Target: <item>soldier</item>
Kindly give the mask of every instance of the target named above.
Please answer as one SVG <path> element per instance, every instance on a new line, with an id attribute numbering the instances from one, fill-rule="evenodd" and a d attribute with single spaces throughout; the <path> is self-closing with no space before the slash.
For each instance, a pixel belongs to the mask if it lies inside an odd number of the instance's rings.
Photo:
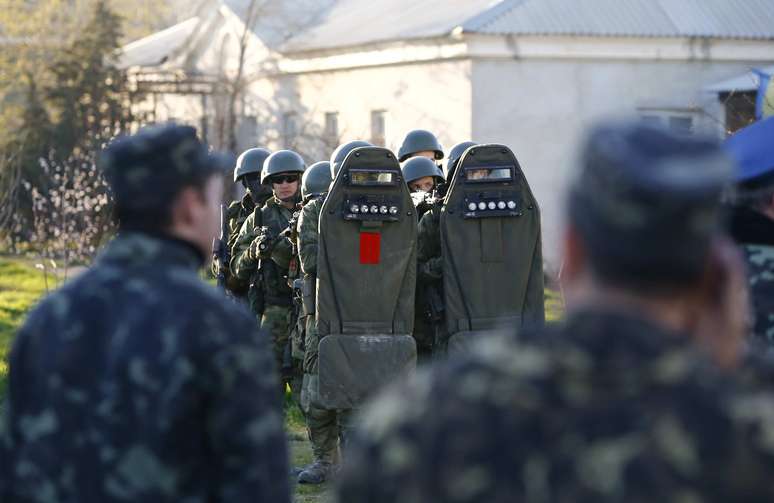
<path id="1" fill-rule="evenodd" d="M 737 162 L 738 169 L 735 174 L 734 208 L 731 213 L 730 224 L 731 234 L 741 247 L 746 257 L 754 319 L 751 344 L 755 352 L 770 353 L 774 347 L 774 118 L 767 118 L 738 132 L 727 140 L 725 146 L 727 151 Z"/>
<path id="2" fill-rule="evenodd" d="M 443 148 L 433 133 L 425 130 L 412 130 L 405 137 L 398 153 L 398 160 L 402 163 L 408 159 L 418 156 L 426 157 L 432 160 L 441 160 L 444 156 Z"/>
<path id="3" fill-rule="evenodd" d="M 298 221 L 298 241 L 299 257 L 304 277 L 304 302 L 306 317 L 305 350 L 303 367 L 304 375 L 301 402 L 305 415 L 314 458 L 313 463 L 299 474 L 298 481 L 302 483 L 319 484 L 328 479 L 333 469 L 333 464 L 338 450 L 339 422 L 337 411 L 320 406 L 316 394 L 316 383 L 318 376 L 318 333 L 315 323 L 315 297 L 317 266 L 320 209 L 325 199 L 325 194 L 321 194 L 305 204 Z M 358 147 L 371 146 L 368 142 L 356 140 L 339 146 L 333 153 L 329 165 L 329 177 L 323 178 L 320 173 L 320 189 L 327 179 L 329 186 L 349 152 Z M 308 182 L 319 176 L 310 173 Z"/>
<path id="4" fill-rule="evenodd" d="M 273 196 L 262 208 L 257 208 L 245 221 L 234 246 L 232 266 L 238 278 L 251 278 L 251 294 L 260 299 L 254 311 L 261 327 L 270 333 L 276 361 L 280 372 L 283 391 L 288 384 L 294 397 L 298 401 L 300 391 L 300 373 L 294 368 L 290 340 L 292 297 L 292 282 L 298 273 L 296 258 L 293 254 L 293 244 L 288 237 L 295 224 L 295 215 L 299 210 L 299 194 L 300 179 L 305 169 L 304 160 L 297 153 L 287 150 L 280 150 L 272 154 L 265 160 L 261 179 L 262 183 L 272 188 Z"/>
<path id="5" fill-rule="evenodd" d="M 225 217 L 227 221 L 228 233 L 226 246 L 229 253 L 233 247 L 242 225 L 249 215 L 253 213 L 256 207 L 262 207 L 272 195 L 271 189 L 260 182 L 263 162 L 272 152 L 262 148 L 252 148 L 243 152 L 237 159 L 233 173 L 234 183 L 241 182 L 247 193 L 240 201 L 232 201 L 227 208 Z M 247 293 L 249 286 L 248 282 L 239 280 L 231 274 L 230 266 L 226 272 L 226 287 L 237 297 L 243 297 Z M 217 261 L 213 261 L 212 266 L 213 275 L 217 277 L 219 265 Z"/>
<path id="6" fill-rule="evenodd" d="M 691 501 L 772 501 L 774 488 L 769 480 L 774 458 L 764 438 L 755 432 L 772 431 L 771 396 L 743 393 L 718 367 L 732 367 L 737 361 L 743 327 L 734 294 L 744 280 L 741 265 L 727 245 L 715 240 L 721 230 L 718 198 L 730 168 L 713 141 L 680 138 L 639 124 L 603 126 L 594 130 L 586 146 L 581 171 L 570 191 L 564 247 L 568 317 L 564 326 L 537 330 L 518 339 L 503 336 L 489 339 L 475 350 L 380 398 L 364 416 L 365 429 L 356 438 L 340 474 L 338 502 L 393 502 L 404 501 L 465 502 L 558 501 L 597 502 Z"/>
<path id="7" fill-rule="evenodd" d="M 433 160 L 423 156 L 418 156 L 407 159 L 402 166 L 403 177 L 409 187 L 416 209 L 417 218 L 421 219 L 435 204 L 435 189 L 444 182 L 443 173 Z M 429 303 L 428 296 L 436 293 L 426 291 L 430 286 L 427 280 L 423 281 L 418 278 L 415 305 L 414 337 L 417 344 L 418 357 L 421 363 L 430 360 L 434 343 L 433 311 Z"/>
<path id="8" fill-rule="evenodd" d="M 478 144 L 467 141 L 456 144 L 451 150 L 445 166 L 444 173 L 446 182 L 439 187 L 437 200 L 430 211 L 420 219 L 418 231 L 418 253 L 417 258 L 419 270 L 418 275 L 418 281 L 434 282 L 439 285 L 442 278 L 442 265 L 440 235 L 440 214 L 443 203 L 443 198 L 453 178 L 457 163 L 467 149 Z"/>
<path id="9" fill-rule="evenodd" d="M 211 240 L 218 227 L 218 209 L 222 195 L 221 172 L 192 127 L 162 126 L 142 129 L 135 135 L 114 140 L 103 153 L 100 162 L 112 191 L 119 231 L 90 269 L 41 301 L 17 334 L 10 360 L 10 378 L 0 438 L 0 501 L 155 502 L 204 501 L 290 501 L 287 480 L 287 457 L 275 368 L 267 342 L 257 335 L 254 322 L 243 306 L 225 300 L 216 290 L 200 280 L 198 273 L 208 256 Z"/>

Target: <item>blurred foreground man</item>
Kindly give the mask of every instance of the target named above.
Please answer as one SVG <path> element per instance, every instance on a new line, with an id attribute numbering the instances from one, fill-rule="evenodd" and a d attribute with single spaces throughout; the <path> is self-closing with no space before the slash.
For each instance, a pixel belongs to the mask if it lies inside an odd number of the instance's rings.
<path id="1" fill-rule="evenodd" d="M 365 417 L 365 427 L 345 458 L 338 495 L 342 502 L 640 502 L 651 501 L 686 502 L 773 501 L 774 489 L 768 477 L 774 467 L 773 446 L 763 434 L 774 426 L 755 417 L 773 406 L 767 397 L 739 395 L 720 369 L 736 365 L 743 328 L 743 298 L 731 295 L 743 289 L 743 272 L 731 246 L 718 241 L 718 197 L 731 169 L 712 142 L 680 138 L 640 125 L 619 124 L 595 129 L 586 145 L 581 170 L 569 193 L 568 228 L 564 237 L 566 293 L 570 311 L 564 326 L 524 335 L 519 342 L 505 337 L 488 339 L 472 355 L 461 357 L 376 402 Z"/>
<path id="2" fill-rule="evenodd" d="M 731 213 L 730 224 L 731 233 L 737 243 L 742 247 L 747 263 L 748 277 L 754 316 L 751 344 L 753 352 L 774 354 L 774 117 L 750 125 L 726 140 L 725 149 L 738 162 L 735 174 L 734 207 Z"/>
<path id="3" fill-rule="evenodd" d="M 114 141 L 103 154 L 102 165 L 114 196 L 119 232 L 91 269 L 42 301 L 18 333 L 10 360 L 10 379 L 2 435 L 0 502 L 116 502 L 120 501 L 187 502 L 238 501 L 289 501 L 286 446 L 273 359 L 266 339 L 258 339 L 252 316 L 199 279 L 197 271 L 203 266 L 210 242 L 218 227 L 218 209 L 222 194 L 221 173 L 191 127 L 165 126 L 142 130 L 139 134 Z"/>

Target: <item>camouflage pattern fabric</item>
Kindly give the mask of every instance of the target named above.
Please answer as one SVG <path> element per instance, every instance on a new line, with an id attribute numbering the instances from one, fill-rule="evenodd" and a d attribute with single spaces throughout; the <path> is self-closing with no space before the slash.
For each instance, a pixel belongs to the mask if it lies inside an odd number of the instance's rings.
<path id="1" fill-rule="evenodd" d="M 747 244 L 742 246 L 746 258 L 754 319 L 753 324 L 753 336 L 754 344 L 759 344 L 769 352 L 774 349 L 774 246 L 768 245 L 761 245 Z"/>
<path id="2" fill-rule="evenodd" d="M 569 318 L 565 327 L 541 332 L 520 342 L 504 337 L 487 340 L 472 354 L 455 359 L 416 380 L 412 386 L 401 386 L 374 403 L 363 418 L 363 426 L 346 456 L 338 490 L 338 502 L 489 502 L 537 501 L 608 502 L 686 502 L 773 501 L 774 488 L 769 479 L 774 460 L 774 445 L 763 432 L 774 432 L 773 404 L 768 394 L 743 393 L 693 349 L 689 339 L 627 314 L 587 310 Z"/>
<path id="3" fill-rule="evenodd" d="M 296 359 L 292 358 L 291 354 L 287 353 L 290 334 L 291 308 L 285 306 L 267 305 L 262 313 L 261 322 L 262 331 L 269 335 L 277 368 L 280 369 L 281 392 L 285 390 L 285 385 L 289 386 L 295 402 L 300 404 L 301 380 L 302 376 L 300 366 Z"/>
<path id="4" fill-rule="evenodd" d="M 320 211 L 325 198 L 320 197 L 312 200 L 306 204 L 304 206 L 299 217 L 298 226 L 298 242 L 299 258 L 302 270 L 306 274 L 311 275 L 315 275 L 317 271 L 317 259 L 319 236 L 319 223 Z"/>
<path id="5" fill-rule="evenodd" d="M 426 316 L 428 310 L 426 288 L 435 288 L 443 299 L 443 263 L 440 236 L 440 213 L 443 201 L 437 200 L 430 209 L 423 214 L 418 224 L 417 275 L 417 302 L 414 335 L 417 342 L 418 356 L 426 360 L 429 353 L 438 348 L 444 342 L 434 340 L 434 328 Z M 446 333 L 443 329 L 445 322 L 440 320 L 441 332 Z"/>
<path id="6" fill-rule="evenodd" d="M 309 436 L 315 460 L 327 462 L 333 462 L 338 446 L 339 433 L 337 411 L 321 408 L 314 404 L 315 385 L 318 369 L 318 357 L 319 337 L 314 316 L 309 314 L 306 318 L 305 340 L 304 344 L 305 348 L 303 364 L 304 381 L 301 401 L 305 414 Z M 313 282 L 317 269 L 317 256 L 319 236 L 318 230 L 320 210 L 325 197 L 318 197 L 305 204 L 299 217 L 298 226 L 298 248 L 300 264 L 303 271 Z"/>
<path id="7" fill-rule="evenodd" d="M 6 481 L 0 501 L 51 502 L 109 502 L 142 501 L 165 502 L 257 501 L 288 502 L 287 457 L 275 368 L 266 339 L 257 337 L 255 324 L 244 308 L 225 299 L 221 293 L 200 281 L 197 271 L 204 259 L 193 246 L 181 241 L 127 232 L 112 241 L 93 267 L 42 301 L 29 316 L 16 338 L 10 361 L 10 381 L 3 419 L 0 480 Z"/>
<path id="8" fill-rule="evenodd" d="M 753 309 L 752 330 L 750 342 L 753 352 L 774 353 L 774 220 L 754 209 L 742 206 L 728 208 L 727 220 L 730 234 L 740 247 L 746 260 L 749 283 L 749 291 Z"/>
<path id="9" fill-rule="evenodd" d="M 285 278 L 287 274 L 287 263 L 292 255 L 291 244 L 287 239 L 280 238 L 275 241 L 273 246 L 265 254 L 254 253 L 254 248 L 250 245 L 255 241 L 265 237 L 260 234 L 260 228 L 264 226 L 268 227 L 272 235 L 276 237 L 287 228 L 294 211 L 283 206 L 275 197 L 267 201 L 263 208 L 257 209 L 244 222 L 237 238 L 233 249 L 232 268 L 236 276 L 242 279 L 249 278 L 253 279 L 257 271 L 259 260 L 265 260 L 262 286 L 266 304 L 290 306 L 292 298 L 292 291 Z"/>

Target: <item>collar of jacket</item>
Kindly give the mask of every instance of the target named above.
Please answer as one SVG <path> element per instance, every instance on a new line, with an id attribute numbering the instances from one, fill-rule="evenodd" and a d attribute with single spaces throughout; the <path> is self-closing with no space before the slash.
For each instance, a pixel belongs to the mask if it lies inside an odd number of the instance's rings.
<path id="1" fill-rule="evenodd" d="M 732 237 L 738 244 L 763 245 L 774 245 L 774 220 L 759 212 L 745 207 L 735 207 L 731 209 L 729 217 L 729 230 Z"/>
<path id="2" fill-rule="evenodd" d="M 292 212 L 297 211 L 299 205 L 296 198 L 294 201 L 292 209 L 284 206 L 283 202 L 276 197 L 277 196 L 272 196 L 266 203 L 267 206 L 276 206 L 287 211 Z"/>
<path id="3" fill-rule="evenodd" d="M 256 205 L 252 198 L 252 196 L 248 193 L 246 193 L 243 197 L 241 201 L 241 205 L 244 210 L 248 211 L 252 211 L 255 209 Z"/>
<path id="4" fill-rule="evenodd" d="M 167 235 L 133 231 L 121 231 L 107 246 L 98 259 L 102 262 L 119 263 L 129 266 L 139 266 L 147 264 L 170 266 L 175 265 L 193 270 L 197 270 L 203 266 L 206 259 L 198 249 L 190 242 Z"/>

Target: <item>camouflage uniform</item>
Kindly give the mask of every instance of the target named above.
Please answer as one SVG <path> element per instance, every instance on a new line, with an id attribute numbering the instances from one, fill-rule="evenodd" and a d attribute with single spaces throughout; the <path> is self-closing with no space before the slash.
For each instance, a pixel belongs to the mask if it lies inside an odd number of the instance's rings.
<path id="1" fill-rule="evenodd" d="M 375 404 L 364 418 L 365 428 L 357 438 L 340 475 L 339 502 L 457 502 L 567 501 L 586 502 L 625 501 L 772 501 L 774 488 L 768 480 L 773 450 L 755 430 L 767 431 L 774 424 L 757 405 L 763 406 L 768 400 L 754 395 L 735 394 L 682 334 L 673 333 L 628 313 L 590 310 L 573 315 L 562 329 L 526 336 L 523 342 L 502 338 L 488 340 L 473 354 L 424 376 L 412 387 L 395 390 Z"/>
<path id="2" fill-rule="evenodd" d="M 300 392 L 300 375 L 294 367 L 291 357 L 289 362 L 286 352 L 288 348 L 291 324 L 292 290 L 287 282 L 288 264 L 292 257 L 292 243 L 286 238 L 278 236 L 287 228 L 290 221 L 293 217 L 294 211 L 283 206 L 280 201 L 273 197 L 261 208 L 256 210 L 244 222 L 234 246 L 234 256 L 232 260 L 232 267 L 239 279 L 250 279 L 251 285 L 248 296 L 261 327 L 270 334 L 275 357 L 278 368 L 282 369 L 281 375 L 284 385 L 289 384 L 296 399 Z M 268 227 L 272 235 L 279 237 L 265 254 L 254 253 L 251 243 L 265 237 L 259 232 L 262 226 Z M 263 300 L 263 309 L 259 310 L 255 299 L 260 296 Z"/>
<path id="3" fill-rule="evenodd" d="M 286 454 L 275 370 L 266 342 L 257 338 L 255 325 L 246 311 L 200 281 L 196 270 L 203 264 L 199 252 L 185 242 L 127 232 L 111 242 L 94 267 L 44 300 L 31 314 L 17 336 L 12 354 L 4 443 L 11 457 L 2 456 L 13 496 L 1 501 L 213 501 L 255 501 L 288 501 Z"/>
<path id="4" fill-rule="evenodd" d="M 417 344 L 418 356 L 427 358 L 428 354 L 443 345 L 444 340 L 435 340 L 436 338 L 443 339 L 443 329 L 444 323 L 442 319 L 431 322 L 428 316 L 429 310 L 429 295 L 436 295 L 442 302 L 443 294 L 443 282 L 442 253 L 440 239 L 440 213 L 443 201 L 438 200 L 421 216 L 418 227 L 417 273 L 417 287 L 415 327 L 414 334 Z"/>
<path id="5" fill-rule="evenodd" d="M 774 348 L 774 221 L 762 214 L 749 208 L 740 207 L 733 209 L 730 220 L 731 234 L 741 247 L 746 259 L 753 313 L 752 333 L 751 344 L 755 351 L 772 352 Z"/>
<path id="6" fill-rule="evenodd" d="M 337 411 L 317 407 L 312 400 L 312 388 L 318 374 L 318 349 L 319 341 L 314 314 L 306 315 L 303 370 L 304 376 L 301 403 L 304 410 L 315 461 L 332 464 L 336 457 L 339 433 Z M 316 278 L 319 235 L 318 230 L 321 207 L 325 197 L 319 197 L 307 203 L 302 210 L 298 222 L 298 243 L 299 257 L 305 282 L 314 285 Z"/>
<path id="7" fill-rule="evenodd" d="M 227 238 L 227 247 L 230 252 L 233 247 L 242 225 L 248 216 L 254 211 L 256 206 L 250 194 L 246 194 L 241 200 L 232 202 L 227 208 L 225 217 L 229 231 Z M 249 284 L 245 281 L 240 281 L 236 276 L 232 274 L 230 268 L 226 273 L 226 283 L 228 290 L 232 292 L 236 296 L 240 297 L 249 289 Z M 212 274 L 217 277 L 219 264 L 216 260 L 211 265 Z M 259 206 L 263 205 L 264 199 Z"/>

